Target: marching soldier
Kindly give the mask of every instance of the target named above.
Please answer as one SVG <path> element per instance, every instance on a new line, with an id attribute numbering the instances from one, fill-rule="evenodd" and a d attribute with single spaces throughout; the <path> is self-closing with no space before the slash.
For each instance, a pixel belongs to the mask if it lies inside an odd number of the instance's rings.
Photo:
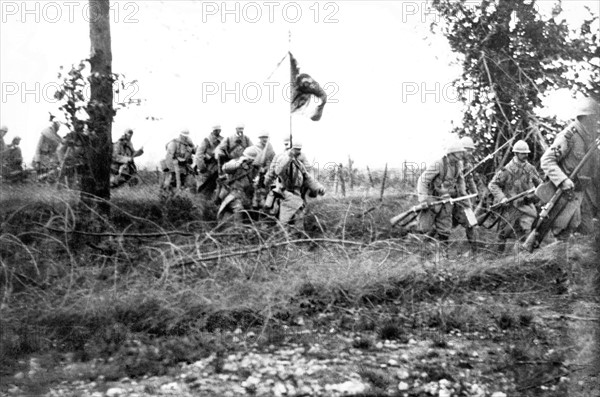
<path id="1" fill-rule="evenodd" d="M 553 236 L 564 236 L 576 230 L 582 223 L 586 224 L 584 232 L 590 233 L 592 229 L 593 210 L 598 198 L 596 188 L 592 182 L 597 175 L 600 164 L 600 155 L 596 149 L 591 158 L 585 163 L 575 179 L 571 180 L 568 176 L 583 157 L 600 133 L 600 104 L 591 98 L 585 98 L 579 101 L 578 107 L 574 113 L 576 119 L 560 133 L 556 137 L 551 147 L 546 150 L 541 159 L 541 168 L 554 186 L 562 188 L 567 194 L 568 199 L 552 226 Z M 586 217 L 585 222 L 581 219 Z"/>
<path id="2" fill-rule="evenodd" d="M 287 151 L 277 156 L 273 161 L 265 179 L 265 185 L 272 188 L 266 201 L 265 208 L 278 218 L 281 223 L 294 226 L 299 231 L 304 230 L 304 217 L 306 209 L 306 205 L 305 192 L 311 197 L 325 194 L 325 190 L 323 186 L 309 174 L 304 165 L 299 159 L 302 153 L 302 145 L 299 141 L 294 141 L 292 147 Z"/>
<path id="3" fill-rule="evenodd" d="M 541 184 L 541 179 L 535 167 L 527 161 L 530 151 L 528 144 L 524 140 L 519 140 L 514 144 L 512 151 L 514 155 L 513 159 L 496 173 L 488 185 L 489 189 L 493 196 L 496 204 L 504 204 L 510 198 Z M 515 233 L 519 236 L 529 233 L 537 216 L 537 211 L 531 197 L 526 196 L 512 202 L 503 209 L 502 220 L 499 226 L 498 238 L 499 242 L 498 249 L 500 253 L 504 251 L 507 239 Z"/>
<path id="4" fill-rule="evenodd" d="M 215 155 L 220 167 L 227 161 L 240 158 L 246 148 L 252 146 L 252 142 L 248 136 L 244 135 L 244 124 L 239 123 L 236 127 L 236 133 L 222 140 L 215 150 Z"/>
<path id="5" fill-rule="evenodd" d="M 194 161 L 194 165 L 198 173 L 196 181 L 197 187 L 197 192 L 204 195 L 206 197 L 210 197 L 214 192 L 217 186 L 217 180 L 219 172 L 218 164 L 215 155 L 215 150 L 222 141 L 221 132 L 221 126 L 217 124 L 212 127 L 212 131 L 208 137 L 205 137 L 199 146 L 197 146 Z"/>
<path id="6" fill-rule="evenodd" d="M 259 142 L 254 147 L 258 148 L 259 153 L 255 161 L 255 164 L 258 168 L 258 172 L 256 182 L 256 187 L 252 203 L 252 208 L 256 210 L 262 210 L 268 192 L 268 188 L 265 184 L 265 178 L 271 164 L 275 156 L 275 153 L 271 144 L 269 141 L 269 133 L 263 130 L 258 136 Z"/>
<path id="7" fill-rule="evenodd" d="M 243 220 L 243 211 L 249 209 L 251 205 L 254 193 L 254 184 L 259 168 L 254 162 L 259 154 L 259 150 L 255 147 L 250 147 L 245 149 L 241 157 L 229 161 L 223 165 L 223 171 L 227 176 L 226 183 L 228 188 L 227 193 L 223 195 L 221 204 L 217 216 L 220 222 L 224 222 L 228 217 L 232 216 L 235 223 L 241 223 Z"/>
<path id="8" fill-rule="evenodd" d="M 48 127 L 42 130 L 36 149 L 35 155 L 33 160 L 33 164 L 38 176 L 38 181 L 48 180 L 57 174 L 57 170 L 59 165 L 59 161 L 57 152 L 58 146 L 63 142 L 62 138 L 57 134 L 61 124 L 57 121 L 52 121 Z"/>
<path id="9" fill-rule="evenodd" d="M 111 169 L 111 179 L 110 177 L 111 188 L 116 188 L 129 181 L 137 171 L 133 158 L 141 156 L 144 152 L 142 148 L 134 150 L 131 140 L 133 133 L 133 129 L 126 129 L 124 133 L 113 146 Z"/>
<path id="10" fill-rule="evenodd" d="M 467 196 L 462 159 L 463 160 L 465 150 L 460 140 L 456 139 L 447 146 L 446 153 L 442 159 L 429 165 L 419 178 L 417 182 L 417 191 L 419 203 L 432 202 L 446 199 Z M 473 212 L 469 201 L 465 200 L 459 202 L 436 205 L 418 213 L 417 223 L 419 231 L 437 239 L 442 243 L 442 254 L 447 257 L 447 247 L 453 224 L 459 224 L 465 227 L 468 240 L 472 251 L 476 250 L 477 238 L 473 220 L 468 218 L 467 211 Z"/>
<path id="11" fill-rule="evenodd" d="M 194 147 L 191 139 L 189 130 L 185 129 L 180 133 L 179 137 L 172 140 L 166 145 L 167 154 L 165 159 L 161 161 L 161 168 L 166 174 L 164 181 L 161 187 L 162 191 L 171 193 L 174 188 L 181 190 L 185 185 L 187 175 L 191 172 L 192 157 L 194 153 Z"/>

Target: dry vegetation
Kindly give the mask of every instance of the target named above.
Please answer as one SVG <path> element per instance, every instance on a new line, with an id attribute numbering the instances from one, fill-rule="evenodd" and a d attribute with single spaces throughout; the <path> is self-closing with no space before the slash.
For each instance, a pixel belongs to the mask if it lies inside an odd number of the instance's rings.
<path id="1" fill-rule="evenodd" d="M 16 383 L 33 395 L 62 380 L 134 377 L 167 373 L 172 366 L 241 348 L 231 340 L 231 331 L 252 332 L 251 346 L 265 347 L 301 339 L 309 346 L 311 341 L 289 331 L 290 327 L 311 329 L 314 333 L 333 327 L 363 335 L 352 343 L 354 348 L 369 351 L 378 340 L 396 340 L 402 343 L 418 336 L 431 338 L 435 346 L 443 349 L 449 336 L 484 338 L 504 350 L 494 362 L 484 363 L 488 371 L 504 373 L 512 382 L 512 395 L 584 396 L 598 386 L 594 377 L 596 345 L 598 267 L 590 241 L 550 246 L 531 255 L 514 252 L 498 258 L 492 251 L 491 233 L 484 233 L 487 245 L 478 257 L 467 257 L 463 230 L 456 230 L 450 260 L 437 261 L 434 242 L 402 238 L 388 226 L 390 217 L 413 204 L 412 188 L 392 180 L 380 206 L 377 188 L 356 188 L 345 197 L 327 197 L 312 201 L 305 235 L 290 234 L 269 220 L 218 230 L 213 219 L 217 208 L 199 202 L 197 197 L 185 194 L 161 204 L 154 184 L 148 182 L 113 192 L 111 219 L 96 219 L 93 226 L 78 217 L 81 212 L 75 192 L 31 185 L 2 188 L 2 219 L 0 240 L 1 352 L 2 389 Z M 24 358 L 38 356 L 49 366 L 68 360 L 101 362 L 86 374 L 70 375 L 56 372 L 43 379 L 15 381 L 11 375 L 23 369 Z M 361 368 L 357 372 L 377 390 L 385 390 L 390 379 L 373 369 Z"/>

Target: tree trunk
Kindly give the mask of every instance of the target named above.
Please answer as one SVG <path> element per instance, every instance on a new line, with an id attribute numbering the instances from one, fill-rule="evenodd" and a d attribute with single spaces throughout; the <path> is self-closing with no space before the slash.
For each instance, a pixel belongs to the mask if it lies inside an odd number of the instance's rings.
<path id="1" fill-rule="evenodd" d="M 110 188 L 110 169 L 112 149 L 112 142 L 111 131 L 114 114 L 113 105 L 113 85 L 109 6 L 109 0 L 89 0 L 90 9 L 91 71 L 90 81 L 91 85 L 91 95 L 87 110 L 90 117 L 88 124 L 89 140 L 90 145 L 87 145 L 87 156 L 89 167 L 89 174 L 82 179 L 82 200 L 97 207 L 99 213 L 107 216 L 109 212 Z"/>

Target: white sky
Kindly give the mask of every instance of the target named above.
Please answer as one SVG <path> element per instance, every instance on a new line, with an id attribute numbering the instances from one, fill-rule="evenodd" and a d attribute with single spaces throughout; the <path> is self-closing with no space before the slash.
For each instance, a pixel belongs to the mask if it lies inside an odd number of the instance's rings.
<path id="1" fill-rule="evenodd" d="M 223 135 L 231 135 L 238 121 L 245 122 L 247 134 L 256 141 L 256 134 L 263 129 L 270 131 L 275 149 L 281 149 L 283 138 L 289 134 L 289 104 L 285 99 L 284 85 L 289 82 L 289 65 L 287 61 L 267 80 L 288 49 L 288 32 L 292 32 L 291 48 L 302 71 L 308 73 L 327 89 L 330 96 L 321 121 L 313 122 L 303 116 L 295 116 L 292 121 L 294 137 L 303 141 L 306 154 L 323 166 L 329 162 L 346 162 L 349 154 L 359 166 L 382 167 L 387 161 L 391 167 L 400 167 L 403 160 L 419 162 L 437 152 L 451 127 L 452 120 L 459 121 L 462 117 L 450 84 L 460 73 L 460 65 L 449 66 L 454 58 L 444 36 L 429 34 L 429 24 L 437 15 L 426 13 L 426 1 L 336 1 L 258 2 L 124 1 L 112 3 L 112 36 L 113 70 L 139 82 L 119 95 L 145 99 L 144 105 L 119 111 L 113 127 L 113 141 L 127 126 L 136 129 L 133 141 L 136 148 L 143 145 L 146 152 L 138 161 L 138 165 L 155 165 L 164 155 L 164 145 L 183 128 L 189 128 L 195 143 L 199 143 L 215 122 L 223 125 Z M 9 127 L 7 142 L 15 135 L 21 135 L 25 160 L 30 163 L 40 131 L 46 126 L 49 112 L 60 115 L 52 96 L 60 65 L 69 66 L 89 56 L 89 10 L 87 1 L 13 1 L 1 0 L 2 22 L 0 30 L 0 76 L 2 83 L 0 122 Z M 577 18 L 588 4 L 598 8 L 598 1 L 563 1 L 568 17 Z M 550 103 L 559 113 L 564 101 L 556 99 Z M 147 121 L 146 116 L 159 117 L 162 121 Z M 223 99 L 223 88 L 230 91 Z"/>

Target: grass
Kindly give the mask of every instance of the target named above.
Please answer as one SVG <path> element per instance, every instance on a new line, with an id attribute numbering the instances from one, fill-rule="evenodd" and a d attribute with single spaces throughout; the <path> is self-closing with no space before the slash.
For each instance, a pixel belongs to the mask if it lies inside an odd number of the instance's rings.
<path id="1" fill-rule="evenodd" d="M 155 186 L 144 184 L 134 187 L 125 187 L 113 193 L 111 219 L 100 219 L 103 236 L 58 232 L 72 229 L 77 216 L 77 194 L 29 185 L 2 192 L 1 267 L 0 281 L 1 305 L 0 363 L 3 375 L 15 372 L 15 361 L 32 353 L 41 354 L 74 352 L 78 360 L 117 358 L 87 376 L 163 374 L 168 366 L 232 348 L 227 340 L 218 336 L 225 331 L 254 329 L 262 336 L 256 340 L 265 345 L 281 343 L 287 336 L 276 330 L 300 317 L 310 317 L 323 312 L 390 305 L 401 311 L 400 317 L 380 318 L 353 314 L 339 320 L 340 328 L 376 333 L 378 338 L 406 343 L 410 334 L 434 328 L 443 334 L 453 331 L 472 332 L 492 328 L 520 334 L 536 325 L 536 315 L 506 301 L 483 305 L 473 301 L 472 294 L 508 294 L 540 290 L 547 294 L 561 293 L 557 281 L 567 265 L 557 248 L 524 256 L 497 257 L 484 251 L 479 260 L 467 258 L 438 262 L 423 259 L 421 243 L 396 239 L 387 225 L 390 217 L 410 206 L 415 198 L 396 191 L 387 196 L 383 207 L 376 196 L 357 194 L 312 200 L 307 225 L 308 233 L 322 240 L 310 245 L 288 244 L 282 229 L 252 226 L 215 232 L 214 206 L 198 201 L 196 196 L 186 195 L 161 203 Z M 579 245 L 568 253 L 573 261 L 572 277 L 584 280 L 589 271 L 589 253 Z M 365 369 L 363 376 L 382 390 L 388 386 L 380 374 Z M 375 343 L 369 337 L 354 341 L 354 347 L 367 350 Z M 463 232 L 455 231 L 455 251 L 465 248 Z M 275 248 L 239 254 L 269 244 L 281 244 Z M 436 344 L 442 348 L 447 341 L 439 335 Z M 532 353 L 524 351 L 523 357 L 535 359 Z M 375 205 L 377 209 L 363 214 Z"/>

